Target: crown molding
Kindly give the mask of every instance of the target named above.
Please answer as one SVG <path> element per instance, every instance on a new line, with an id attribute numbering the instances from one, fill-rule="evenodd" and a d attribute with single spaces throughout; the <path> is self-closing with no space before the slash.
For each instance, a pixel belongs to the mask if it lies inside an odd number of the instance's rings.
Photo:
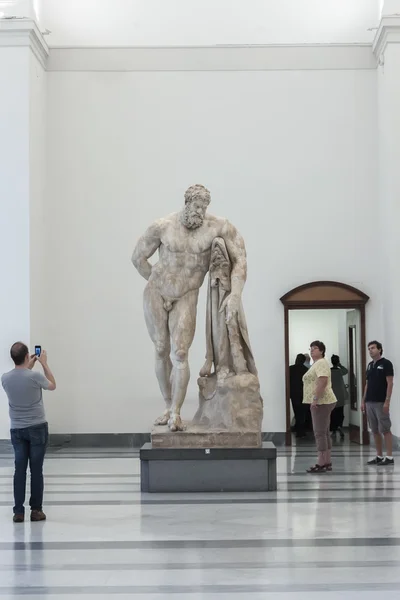
<path id="1" fill-rule="evenodd" d="M 44 68 L 46 68 L 49 53 L 49 49 L 35 21 L 31 19 L 19 18 L 14 19 L 0 19 L 0 47 L 30 47 L 33 53 Z"/>
<path id="2" fill-rule="evenodd" d="M 101 48 L 91 47 L 71 47 L 67 48 L 51 47 L 47 68 L 48 71 L 108 71 L 112 72 L 137 71 L 231 71 L 321 70 L 376 70 L 376 61 L 370 44 L 319 44 L 313 45 L 230 46 L 178 47 L 105 47 Z"/>
<path id="3" fill-rule="evenodd" d="M 393 15 L 386 15 L 382 17 L 380 24 L 376 33 L 372 48 L 373 48 L 373 52 L 378 62 L 383 58 L 386 48 L 389 43 L 400 43 L 400 14 Z"/>

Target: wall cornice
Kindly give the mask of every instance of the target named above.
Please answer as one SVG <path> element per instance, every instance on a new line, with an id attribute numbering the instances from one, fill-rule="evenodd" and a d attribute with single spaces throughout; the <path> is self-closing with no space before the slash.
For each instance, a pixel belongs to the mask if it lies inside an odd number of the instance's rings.
<path id="1" fill-rule="evenodd" d="M 378 62 L 382 61 L 388 44 L 395 43 L 400 43 L 400 15 L 387 15 L 382 18 L 372 45 L 373 52 Z"/>
<path id="2" fill-rule="evenodd" d="M 48 71 L 214 71 L 275 71 L 288 70 L 292 71 L 311 70 L 363 70 L 376 68 L 376 61 L 370 44 L 319 44 L 315 45 L 230 46 L 178 47 L 129 47 L 119 48 L 115 47 L 101 48 L 88 47 L 76 48 L 51 47 L 48 65 Z"/>
<path id="3" fill-rule="evenodd" d="M 30 47 L 33 53 L 45 69 L 46 67 L 49 54 L 49 49 L 45 41 L 43 36 L 34 20 L 28 19 L 0 19 L 0 47 Z"/>

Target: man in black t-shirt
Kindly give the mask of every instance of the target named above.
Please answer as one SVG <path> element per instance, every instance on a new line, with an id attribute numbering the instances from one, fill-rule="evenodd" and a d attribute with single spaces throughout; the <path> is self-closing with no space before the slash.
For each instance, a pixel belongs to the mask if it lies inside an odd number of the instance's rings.
<path id="1" fill-rule="evenodd" d="M 393 364 L 382 356 L 383 351 L 382 344 L 376 341 L 369 342 L 368 349 L 372 360 L 368 366 L 366 376 L 367 381 L 361 408 L 367 414 L 369 425 L 374 435 L 377 455 L 374 459 L 368 462 L 369 465 L 378 465 L 383 466 L 394 465 L 394 460 L 392 454 L 392 441 L 390 411 L 390 404 L 393 388 L 394 373 Z M 383 458 L 382 433 L 385 439 L 386 452 L 387 456 Z"/>

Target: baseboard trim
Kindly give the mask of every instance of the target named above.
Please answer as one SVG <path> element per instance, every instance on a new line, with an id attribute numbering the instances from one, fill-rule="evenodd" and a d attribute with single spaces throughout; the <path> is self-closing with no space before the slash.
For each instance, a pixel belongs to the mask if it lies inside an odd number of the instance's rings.
<path id="1" fill-rule="evenodd" d="M 53 447 L 93 448 L 129 448 L 140 447 L 144 444 L 150 441 L 150 433 L 119 433 L 115 434 L 103 433 L 87 434 L 50 434 L 49 439 L 49 445 Z"/>
<path id="2" fill-rule="evenodd" d="M 393 435 L 393 449 L 398 450 L 400 450 L 400 437 Z"/>
<path id="3" fill-rule="evenodd" d="M 49 439 L 49 447 L 66 448 L 66 447 L 77 448 L 141 448 L 145 443 L 150 442 L 150 433 L 119 433 L 115 434 L 103 433 L 98 433 L 94 434 L 91 433 L 87 434 L 50 434 Z M 281 446 L 285 444 L 285 432 L 263 432 L 262 437 L 263 442 L 271 441 L 277 446 Z M 9 440 L 0 440 L 0 445 L 9 443 Z"/>
<path id="4" fill-rule="evenodd" d="M 150 433 L 122 433 L 118 434 L 50 434 L 49 444 L 53 447 L 65 447 L 67 446 L 75 448 L 97 448 L 101 447 L 106 448 L 140 448 L 146 443 L 151 441 Z M 278 432 L 263 432 L 262 437 L 263 442 L 272 441 L 277 447 L 285 444 L 285 434 Z"/>
<path id="5" fill-rule="evenodd" d="M 400 450 L 400 437 L 396 436 L 397 435 L 392 434 L 393 440 L 393 450 Z M 374 441 L 374 437 L 372 433 L 370 432 L 369 431 L 370 439 L 370 444 L 374 447 L 375 442 Z M 385 451 L 385 446 L 384 449 Z"/>
<path id="6" fill-rule="evenodd" d="M 133 433 L 129 434 L 123 433 L 118 434 L 50 434 L 49 443 L 50 447 L 57 448 L 140 448 L 146 443 L 150 441 L 150 433 Z M 263 432 L 262 437 L 263 442 L 269 441 L 273 442 L 276 446 L 284 446 L 286 435 L 284 432 Z M 10 439 L 0 439 L 0 450 L 11 448 Z M 393 435 L 393 450 L 400 450 L 400 437 Z M 375 444 L 371 433 L 371 445 Z"/>

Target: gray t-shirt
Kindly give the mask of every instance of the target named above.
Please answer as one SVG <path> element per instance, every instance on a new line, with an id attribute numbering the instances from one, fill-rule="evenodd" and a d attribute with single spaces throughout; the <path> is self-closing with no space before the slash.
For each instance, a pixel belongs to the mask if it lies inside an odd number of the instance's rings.
<path id="1" fill-rule="evenodd" d="M 45 412 L 43 402 L 42 389 L 48 389 L 50 383 L 43 374 L 24 368 L 16 368 L 4 374 L 1 379 L 2 385 L 7 395 L 9 403 L 9 411 L 11 423 L 11 429 L 19 429 L 41 424 L 46 422 Z"/>

